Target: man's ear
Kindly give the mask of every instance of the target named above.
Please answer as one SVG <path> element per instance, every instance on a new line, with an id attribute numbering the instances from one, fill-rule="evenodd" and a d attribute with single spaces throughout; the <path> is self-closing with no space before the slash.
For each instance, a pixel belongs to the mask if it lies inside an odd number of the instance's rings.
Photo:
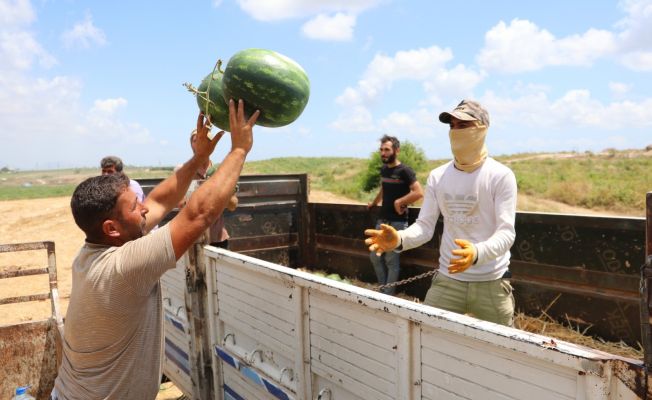
<path id="1" fill-rule="evenodd" d="M 103 222 L 102 226 L 102 230 L 104 234 L 105 235 L 112 238 L 116 238 L 120 236 L 120 232 L 118 231 L 116 221 L 109 219 L 108 219 Z"/>

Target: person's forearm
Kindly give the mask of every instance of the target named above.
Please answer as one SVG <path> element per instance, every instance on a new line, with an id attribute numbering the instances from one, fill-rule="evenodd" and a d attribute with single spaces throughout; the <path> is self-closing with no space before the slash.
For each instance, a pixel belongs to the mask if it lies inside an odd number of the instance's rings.
<path id="1" fill-rule="evenodd" d="M 371 204 L 374 206 L 377 206 L 379 204 L 382 197 L 382 190 L 381 192 L 380 190 L 374 199 Z"/>
<path id="2" fill-rule="evenodd" d="M 202 218 L 206 219 L 208 226 L 223 212 L 230 199 L 233 194 L 246 158 L 246 152 L 241 149 L 234 149 L 225 158 L 215 173 L 197 189 L 191 197 L 185 207 L 190 214 L 190 218 Z"/>
<path id="3" fill-rule="evenodd" d="M 405 206 L 407 206 L 417 201 L 423 197 L 421 193 L 414 191 L 410 191 L 409 193 L 399 199 L 400 203 Z"/>
<path id="4" fill-rule="evenodd" d="M 178 205 L 184 197 L 198 169 L 201 165 L 205 161 L 193 156 L 170 176 L 154 188 L 147 197 L 147 201 L 156 202 L 168 212 Z"/>

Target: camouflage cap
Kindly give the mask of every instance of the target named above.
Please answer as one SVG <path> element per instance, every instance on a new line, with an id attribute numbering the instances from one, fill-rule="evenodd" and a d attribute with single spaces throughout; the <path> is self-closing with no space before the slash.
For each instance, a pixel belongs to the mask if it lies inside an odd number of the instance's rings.
<path id="1" fill-rule="evenodd" d="M 467 121 L 478 121 L 482 124 L 488 127 L 489 125 L 489 114 L 478 102 L 471 100 L 465 100 L 467 99 L 461 101 L 453 111 L 449 112 L 442 112 L 439 116 L 439 120 L 443 123 L 449 124 L 452 116 L 460 120 Z"/>

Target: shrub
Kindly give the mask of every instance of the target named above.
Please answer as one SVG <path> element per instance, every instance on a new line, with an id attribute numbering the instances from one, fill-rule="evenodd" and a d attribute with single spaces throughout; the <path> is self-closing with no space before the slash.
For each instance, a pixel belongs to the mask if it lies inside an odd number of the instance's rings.
<path id="1" fill-rule="evenodd" d="M 417 174 L 427 168 L 427 160 L 423 149 L 408 141 L 404 141 L 401 145 L 399 156 L 399 160 L 404 164 L 412 168 Z M 382 161 L 378 152 L 372 153 L 367 165 L 366 169 L 362 174 L 360 180 L 360 187 L 363 191 L 368 192 L 378 188 L 380 184 L 380 169 L 382 165 Z"/>

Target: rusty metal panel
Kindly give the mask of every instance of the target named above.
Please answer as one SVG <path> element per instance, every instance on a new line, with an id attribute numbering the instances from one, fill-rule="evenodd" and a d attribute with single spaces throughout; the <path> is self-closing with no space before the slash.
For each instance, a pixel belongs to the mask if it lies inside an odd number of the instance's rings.
<path id="1" fill-rule="evenodd" d="M 652 285 L 652 192 L 648 192 L 646 198 L 646 238 L 645 263 L 641 269 L 640 292 L 640 316 L 641 338 L 642 344 L 644 351 L 644 361 L 648 371 L 652 370 L 652 295 L 651 291 Z M 648 377 L 648 384 L 649 394 L 652 394 L 652 378 Z"/>
<path id="2" fill-rule="evenodd" d="M 47 267 L 43 268 L 38 268 L 19 270 L 0 271 L 0 279 L 12 278 L 16 277 L 36 275 L 41 274 L 45 274 L 49 272 Z"/>
<path id="3" fill-rule="evenodd" d="M 284 265 L 298 266 L 305 265 L 305 259 L 310 256 L 308 244 L 309 238 L 309 216 L 307 206 L 307 174 L 271 174 L 269 175 L 241 175 L 238 182 L 239 189 L 238 193 L 239 205 L 235 211 L 224 210 L 225 226 L 230 236 L 229 242 L 231 250 L 251 255 L 256 254 L 268 261 L 279 262 Z M 138 179 L 145 193 L 149 193 L 163 178 L 155 179 Z M 160 224 L 164 225 L 178 214 L 178 209 L 173 209 Z M 277 249 L 282 246 L 294 248 L 290 251 Z"/>
<path id="4" fill-rule="evenodd" d="M 640 319 L 638 309 L 639 268 L 644 259 L 644 247 L 645 221 L 641 218 L 618 218 L 535 213 L 516 213 L 516 238 L 512 251 L 512 263 L 510 267 L 518 310 L 538 317 L 545 308 L 550 316 L 566 323 L 570 321 L 583 327 L 593 326 L 587 331 L 608 340 L 623 341 L 635 346 L 640 339 Z M 314 264 L 318 268 L 350 276 L 353 271 L 362 280 L 374 282 L 375 278 L 363 241 L 364 230 L 375 225 L 377 209 L 370 211 L 363 205 L 310 204 L 314 234 L 312 247 L 317 259 Z M 401 278 L 413 276 L 437 267 L 439 243 L 443 226 L 440 220 L 432 239 L 421 247 L 401 253 Z M 408 294 L 423 299 L 430 283 L 418 282 L 399 288 Z M 410 224 L 418 217 L 418 208 L 410 210 Z"/>
<path id="5" fill-rule="evenodd" d="M 0 298 L 0 305 L 10 304 L 14 303 L 27 302 L 38 301 L 50 299 L 50 293 L 45 293 L 43 294 L 34 294 L 30 295 L 20 296 L 5 298 Z"/>
<path id="6" fill-rule="evenodd" d="M 3 373 L 0 388 L 0 398 L 11 398 L 16 387 L 30 385 L 30 394 L 40 400 L 48 398 L 53 386 L 62 355 L 61 340 L 63 333 L 63 320 L 59 311 L 55 249 L 53 241 L 7 244 L 0 245 L 0 252 L 16 252 L 34 250 L 46 250 L 48 267 L 32 269 L 4 271 L 0 273 L 0 279 L 40 274 L 48 274 L 49 280 L 49 292 L 44 294 L 32 294 L 8 298 L 0 298 L 0 305 L 22 302 L 51 299 L 52 315 L 49 319 L 38 321 L 0 326 L 0 369 Z"/>
<path id="7" fill-rule="evenodd" d="M 644 258 L 644 220 L 640 218 L 623 218 L 531 213 L 518 213 L 516 225 L 516 240 L 512 248 L 512 269 L 517 308 L 528 314 L 539 316 L 542 310 L 547 309 L 546 313 L 562 322 L 570 321 L 583 329 L 590 326 L 588 333 L 613 341 L 623 341 L 634 346 L 641 340 L 638 308 L 639 268 Z"/>
<path id="8" fill-rule="evenodd" d="M 0 388 L 0 399 L 11 399 L 16 387 L 30 385 L 30 393 L 39 400 L 47 400 L 52 389 L 57 372 L 56 322 L 51 319 L 47 320 L 12 325 L 0 326 L 0 362 L 2 373 Z"/>

